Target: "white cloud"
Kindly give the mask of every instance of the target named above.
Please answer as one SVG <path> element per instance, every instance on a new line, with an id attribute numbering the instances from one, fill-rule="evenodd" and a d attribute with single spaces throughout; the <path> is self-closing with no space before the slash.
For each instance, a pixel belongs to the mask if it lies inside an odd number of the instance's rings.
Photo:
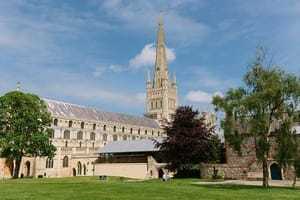
<path id="1" fill-rule="evenodd" d="M 208 93 L 204 91 L 198 90 L 192 90 L 191 92 L 190 90 L 186 96 L 186 99 L 191 102 L 200 103 L 211 103 L 212 101 L 213 96 L 220 95 L 218 96 L 223 96 L 221 92 L 216 92 L 212 94 L 213 93 Z"/>
<path id="2" fill-rule="evenodd" d="M 154 43 L 149 43 L 151 44 L 146 44 L 139 54 L 137 54 L 134 58 L 130 59 L 129 63 L 129 67 L 132 68 L 137 69 L 139 68 L 152 66 L 155 64 L 156 50 Z M 176 59 L 176 55 L 174 49 L 166 48 L 167 59 L 169 63 L 170 62 L 174 61 Z"/>

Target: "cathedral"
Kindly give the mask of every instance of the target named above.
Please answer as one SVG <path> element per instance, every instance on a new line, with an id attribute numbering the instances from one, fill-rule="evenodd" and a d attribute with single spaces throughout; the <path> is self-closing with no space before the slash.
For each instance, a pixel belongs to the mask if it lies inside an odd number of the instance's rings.
<path id="1" fill-rule="evenodd" d="M 95 163 L 98 157 L 98 151 L 110 143 L 124 141 L 134 141 L 150 139 L 158 139 L 164 137 L 164 134 L 161 125 L 171 120 L 178 104 L 177 95 L 177 86 L 175 75 L 171 81 L 169 76 L 163 23 L 161 19 L 158 24 L 155 65 L 152 76 L 149 73 L 146 83 L 146 111 L 145 116 L 135 116 L 124 114 L 103 111 L 96 109 L 64 102 L 48 99 L 44 100 L 53 119 L 49 136 L 52 142 L 57 148 L 54 158 L 40 157 L 23 157 L 19 177 L 57 177 L 80 176 L 90 176 L 95 175 Z M 0 178 L 11 177 L 14 164 L 9 162 L 4 158 L 0 158 Z"/>

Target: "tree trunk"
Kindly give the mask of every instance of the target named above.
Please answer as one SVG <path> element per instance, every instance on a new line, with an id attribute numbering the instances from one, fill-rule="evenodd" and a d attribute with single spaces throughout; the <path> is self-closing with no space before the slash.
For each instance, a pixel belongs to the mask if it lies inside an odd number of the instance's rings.
<path id="1" fill-rule="evenodd" d="M 295 166 L 294 169 L 294 173 L 293 182 L 292 186 L 295 187 L 296 186 L 297 176 L 297 172 Z"/>
<path id="2" fill-rule="evenodd" d="M 15 161 L 15 165 L 13 174 L 13 178 L 15 179 L 19 177 L 19 173 L 22 159 L 22 157 L 18 157 L 20 158 L 16 158 Z"/>
<path id="3" fill-rule="evenodd" d="M 263 187 L 267 188 L 268 186 L 269 188 L 269 174 L 268 167 L 267 158 L 265 157 L 262 163 L 263 167 Z"/>

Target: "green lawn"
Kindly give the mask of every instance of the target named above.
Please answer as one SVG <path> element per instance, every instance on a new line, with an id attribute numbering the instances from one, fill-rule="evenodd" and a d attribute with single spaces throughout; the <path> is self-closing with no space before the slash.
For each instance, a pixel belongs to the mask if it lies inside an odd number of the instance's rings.
<path id="1" fill-rule="evenodd" d="M 207 200 L 212 199 L 218 199 L 222 200 L 231 199 L 240 199 L 244 200 L 251 199 L 262 199 L 283 200 L 300 199 L 300 189 L 282 188 L 272 188 L 267 190 L 259 187 L 241 186 L 236 186 L 212 185 L 206 186 L 193 184 L 193 182 L 200 180 L 187 179 L 181 180 L 173 180 L 169 182 L 162 182 L 157 180 L 138 182 L 129 182 L 126 180 L 121 180 L 118 178 L 111 178 L 106 181 L 101 181 L 94 177 L 74 177 L 76 178 L 34 179 L 10 180 L 0 181 L 0 200 L 50 200 L 48 199 L 58 200 L 66 199 L 73 200 L 96 200 L 113 199 L 118 200 L 122 199 L 131 200 L 145 200 L 147 199 L 152 200 L 173 199 L 171 200 L 198 199 L 203 199 Z"/>

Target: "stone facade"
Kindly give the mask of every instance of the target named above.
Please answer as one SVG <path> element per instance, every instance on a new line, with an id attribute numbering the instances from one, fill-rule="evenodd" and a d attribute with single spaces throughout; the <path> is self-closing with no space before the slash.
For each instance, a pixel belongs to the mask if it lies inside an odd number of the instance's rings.
<path id="1" fill-rule="evenodd" d="M 158 29 L 158 33 L 156 47 L 156 58 L 154 70 L 152 80 L 150 74 L 148 74 L 147 84 L 146 103 L 146 115 L 163 123 L 172 120 L 172 117 L 178 105 L 176 76 L 174 74 L 173 80 L 170 80 L 169 76 L 167 59 L 166 50 L 164 29 L 162 20 L 160 20 Z"/>

